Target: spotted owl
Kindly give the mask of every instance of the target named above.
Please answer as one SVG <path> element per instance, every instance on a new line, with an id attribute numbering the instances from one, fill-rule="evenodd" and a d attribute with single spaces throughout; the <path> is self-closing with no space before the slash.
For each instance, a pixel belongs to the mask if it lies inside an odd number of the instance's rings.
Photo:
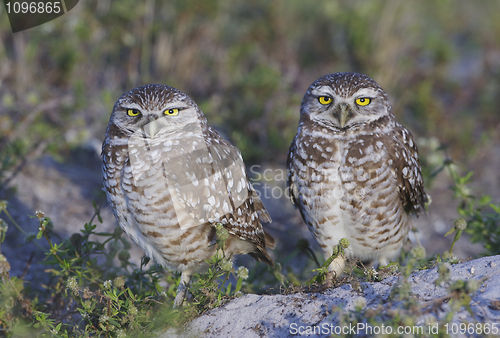
<path id="1" fill-rule="evenodd" d="M 250 183 L 240 152 L 208 125 L 206 117 L 192 99 L 177 89 L 164 85 L 153 84 L 136 88 L 122 95 L 114 106 L 106 132 L 102 150 L 102 173 L 107 199 L 120 226 L 145 253 L 149 257 L 167 268 L 181 272 L 181 281 L 173 306 L 179 306 L 183 302 L 187 286 L 193 274 L 207 267 L 205 261 L 215 254 L 215 225 L 220 222 L 229 232 L 225 250 L 226 255 L 249 254 L 258 260 L 270 265 L 274 264 L 265 247 L 274 247 L 274 239 L 263 230 L 261 221 L 271 222 L 270 216 Z"/>
<path id="2" fill-rule="evenodd" d="M 287 161 L 288 185 L 292 202 L 299 210 L 305 222 L 321 247 L 325 257 L 329 258 L 342 237 L 351 241 L 345 256 L 377 262 L 383 266 L 398 256 L 411 228 L 410 214 L 419 215 L 425 208 L 427 200 L 419 162 L 417 147 L 411 133 L 395 120 L 388 96 L 378 84 L 367 76 L 355 73 L 337 73 L 324 76 L 315 81 L 307 90 L 302 101 L 298 131 L 290 147 Z M 346 262 L 343 257 L 337 257 L 328 267 L 338 277 L 343 271 Z"/>

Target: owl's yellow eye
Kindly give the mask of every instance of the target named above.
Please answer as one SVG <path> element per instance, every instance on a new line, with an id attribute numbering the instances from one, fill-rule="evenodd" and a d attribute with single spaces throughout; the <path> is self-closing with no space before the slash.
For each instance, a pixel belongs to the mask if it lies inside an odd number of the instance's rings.
<path id="1" fill-rule="evenodd" d="M 127 115 L 133 117 L 137 116 L 142 113 L 139 110 L 135 109 L 127 109 Z"/>
<path id="2" fill-rule="evenodd" d="M 165 116 L 166 115 L 173 116 L 178 115 L 179 111 L 179 109 L 175 108 L 171 109 L 168 109 L 164 111 Z"/>
<path id="3" fill-rule="evenodd" d="M 330 97 L 326 96 L 320 96 L 318 99 L 318 100 L 322 105 L 326 105 L 331 103 L 334 100 Z"/>
<path id="4" fill-rule="evenodd" d="M 357 98 L 359 99 L 355 99 L 357 100 L 355 101 L 357 105 L 362 106 L 367 106 L 371 101 L 371 99 L 367 98 Z"/>

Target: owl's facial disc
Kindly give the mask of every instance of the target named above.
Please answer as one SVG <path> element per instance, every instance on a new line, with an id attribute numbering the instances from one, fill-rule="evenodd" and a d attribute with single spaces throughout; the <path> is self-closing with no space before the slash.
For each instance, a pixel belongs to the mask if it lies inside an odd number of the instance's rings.
<path id="1" fill-rule="evenodd" d="M 365 87 L 347 95 L 328 85 L 324 85 L 311 90 L 311 94 L 307 103 L 308 108 L 305 110 L 309 112 L 311 118 L 321 124 L 343 130 L 352 127 L 361 123 L 365 123 L 379 118 L 387 113 L 384 107 L 380 103 L 378 99 L 379 96 L 376 88 Z"/>

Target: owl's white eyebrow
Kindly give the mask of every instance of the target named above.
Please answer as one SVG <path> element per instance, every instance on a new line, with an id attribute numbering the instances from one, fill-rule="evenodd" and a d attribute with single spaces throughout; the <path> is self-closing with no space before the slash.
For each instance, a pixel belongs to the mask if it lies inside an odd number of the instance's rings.
<path id="1" fill-rule="evenodd" d="M 182 106 L 173 104 L 171 105 L 167 105 L 163 107 L 163 111 L 173 109 L 177 109 L 181 110 L 189 108 L 189 106 Z"/>
<path id="2" fill-rule="evenodd" d="M 362 88 L 356 92 L 353 96 L 356 97 L 374 97 L 377 95 L 377 91 L 371 88 Z"/>
<path id="3" fill-rule="evenodd" d="M 134 103 L 129 103 L 131 104 L 127 104 L 121 105 L 122 108 L 126 110 L 127 109 L 134 109 L 141 110 L 142 108 L 138 105 Z"/>
<path id="4" fill-rule="evenodd" d="M 312 94 L 318 96 L 334 96 L 333 90 L 329 87 L 324 86 L 324 87 L 319 88 L 312 91 Z"/>

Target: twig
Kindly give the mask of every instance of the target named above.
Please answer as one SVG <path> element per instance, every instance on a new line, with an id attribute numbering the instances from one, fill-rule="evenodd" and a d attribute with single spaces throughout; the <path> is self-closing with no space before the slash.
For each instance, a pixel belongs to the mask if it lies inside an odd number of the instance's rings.
<path id="1" fill-rule="evenodd" d="M 23 271 L 22 275 L 20 277 L 21 280 L 23 280 L 25 276 L 28 271 L 33 259 L 35 253 L 33 250 L 32 254 L 31 254 L 26 266 L 24 270 Z"/>

